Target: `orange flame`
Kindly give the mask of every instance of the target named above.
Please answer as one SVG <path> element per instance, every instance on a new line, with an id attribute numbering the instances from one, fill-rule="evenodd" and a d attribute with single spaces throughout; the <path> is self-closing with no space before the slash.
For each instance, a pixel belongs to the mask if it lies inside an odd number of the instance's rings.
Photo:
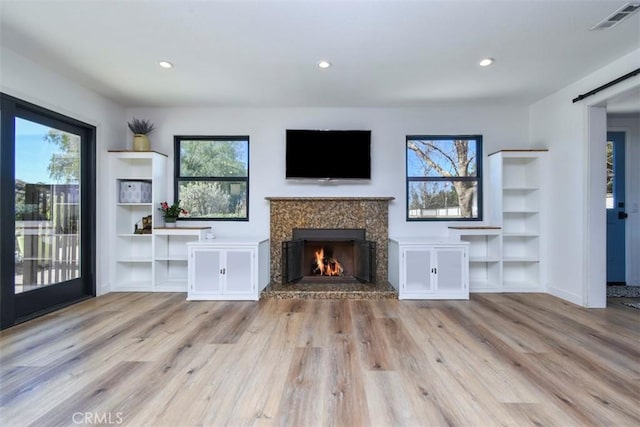
<path id="1" fill-rule="evenodd" d="M 339 261 L 333 258 L 329 259 L 327 274 L 330 276 L 341 276 L 344 270 Z"/>
<path id="2" fill-rule="evenodd" d="M 325 268 L 324 259 L 324 249 L 322 248 L 316 251 L 315 252 L 315 258 L 316 266 L 321 275 L 324 275 Z"/>
<path id="3" fill-rule="evenodd" d="M 326 259 L 324 255 L 324 248 L 315 251 L 315 260 L 317 271 L 319 271 L 320 275 L 333 276 L 338 276 L 342 275 L 344 270 L 342 266 L 339 261 L 334 258 Z"/>

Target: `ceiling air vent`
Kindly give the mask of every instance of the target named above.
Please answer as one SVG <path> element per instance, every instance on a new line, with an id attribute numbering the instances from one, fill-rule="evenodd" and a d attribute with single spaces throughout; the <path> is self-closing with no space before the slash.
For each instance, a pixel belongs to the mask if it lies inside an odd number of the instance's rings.
<path id="1" fill-rule="evenodd" d="M 597 24 L 590 28 L 590 30 L 601 30 L 611 28 L 624 20 L 632 15 L 640 9 L 640 3 L 627 3 L 611 14 L 606 18 Z"/>

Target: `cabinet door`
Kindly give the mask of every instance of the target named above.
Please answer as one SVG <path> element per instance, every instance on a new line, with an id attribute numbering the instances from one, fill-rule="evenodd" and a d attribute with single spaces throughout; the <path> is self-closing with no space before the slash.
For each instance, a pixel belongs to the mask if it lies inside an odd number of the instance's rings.
<path id="1" fill-rule="evenodd" d="M 226 252 L 225 281 L 224 294 L 237 294 L 252 293 L 254 284 L 253 279 L 254 266 L 253 263 L 253 250 L 246 249 L 244 250 L 227 250 Z"/>
<path id="2" fill-rule="evenodd" d="M 193 264 L 191 290 L 196 293 L 221 293 L 221 280 L 222 274 L 221 255 L 221 251 L 217 250 L 193 250 Z"/>
<path id="3" fill-rule="evenodd" d="M 459 248 L 441 248 L 437 250 L 437 292 L 445 292 L 460 291 L 464 289 L 463 265 L 464 261 L 464 250 Z"/>
<path id="4" fill-rule="evenodd" d="M 432 274 L 433 265 L 432 260 L 432 250 L 424 248 L 404 249 L 403 253 L 404 289 L 405 293 L 432 293 L 434 290 Z"/>

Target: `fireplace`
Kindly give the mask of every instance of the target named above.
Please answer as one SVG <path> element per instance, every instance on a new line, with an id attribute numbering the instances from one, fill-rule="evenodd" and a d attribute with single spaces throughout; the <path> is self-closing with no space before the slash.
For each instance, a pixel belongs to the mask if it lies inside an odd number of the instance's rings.
<path id="1" fill-rule="evenodd" d="M 346 283 L 356 281 L 364 283 L 374 282 L 376 269 L 376 242 L 366 240 L 366 229 L 321 229 L 313 228 L 311 229 L 292 229 L 292 240 L 282 242 L 282 279 L 284 283 L 303 282 L 342 282 Z"/>
<path id="2" fill-rule="evenodd" d="M 282 284 L 287 283 L 282 278 L 283 266 L 282 256 L 283 242 L 293 240 L 293 229 L 365 229 L 366 239 L 375 243 L 375 266 L 373 266 L 375 283 L 384 285 L 388 283 L 388 206 L 393 197 L 267 197 L 270 203 L 270 275 L 272 284 Z M 321 276 L 317 276 L 317 281 L 324 280 Z"/>

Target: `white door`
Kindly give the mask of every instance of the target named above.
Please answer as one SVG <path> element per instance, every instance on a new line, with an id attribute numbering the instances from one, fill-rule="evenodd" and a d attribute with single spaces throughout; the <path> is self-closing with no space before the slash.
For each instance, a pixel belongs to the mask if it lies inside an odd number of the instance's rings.
<path id="1" fill-rule="evenodd" d="M 226 251 L 226 265 L 224 268 L 225 280 L 226 280 L 224 294 L 250 294 L 253 290 L 253 282 L 252 278 L 254 269 L 253 262 L 253 250 L 230 250 Z"/>
<path id="2" fill-rule="evenodd" d="M 223 273 L 221 263 L 221 251 L 208 249 L 206 250 L 193 250 L 193 267 L 192 276 L 193 280 L 191 284 L 193 293 L 221 293 L 221 278 Z"/>
<path id="3" fill-rule="evenodd" d="M 426 293 L 433 293 L 434 289 L 432 277 L 433 270 L 432 255 L 432 250 L 424 248 L 404 249 L 403 253 L 404 291 L 409 294 Z"/>
<path id="4" fill-rule="evenodd" d="M 442 293 L 459 292 L 464 289 L 463 265 L 464 261 L 464 250 L 457 248 L 442 248 L 437 250 L 437 265 L 436 269 L 437 277 L 437 291 Z"/>

